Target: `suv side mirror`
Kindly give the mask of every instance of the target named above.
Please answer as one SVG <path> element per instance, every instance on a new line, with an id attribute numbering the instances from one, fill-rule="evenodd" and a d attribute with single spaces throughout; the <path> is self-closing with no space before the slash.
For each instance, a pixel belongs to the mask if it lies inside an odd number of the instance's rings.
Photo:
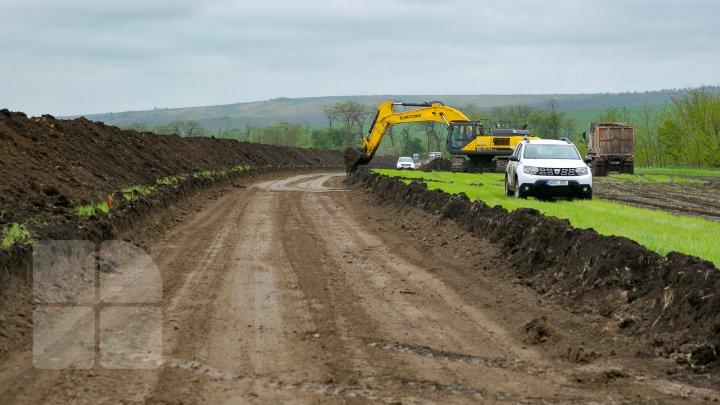
<path id="1" fill-rule="evenodd" d="M 591 156 L 587 155 L 584 158 L 584 162 L 587 163 L 589 163 L 593 161 L 593 158 Z"/>
<path id="2" fill-rule="evenodd" d="M 508 158 L 509 162 L 510 161 L 518 162 L 519 161 L 519 157 L 516 155 L 510 155 Z"/>

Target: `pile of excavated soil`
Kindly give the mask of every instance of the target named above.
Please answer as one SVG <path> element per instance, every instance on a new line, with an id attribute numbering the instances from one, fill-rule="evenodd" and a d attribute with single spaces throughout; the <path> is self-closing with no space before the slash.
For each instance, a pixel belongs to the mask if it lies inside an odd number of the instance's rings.
<path id="1" fill-rule="evenodd" d="M 457 222 L 468 230 L 497 244 L 506 256 L 507 267 L 525 284 L 543 294 L 554 297 L 578 308 L 583 308 L 614 320 L 617 328 L 623 333 L 646 339 L 649 347 L 658 355 L 671 357 L 695 370 L 720 370 L 720 362 L 717 355 L 720 350 L 720 271 L 711 263 L 692 256 L 676 253 L 661 256 L 626 238 L 603 236 L 591 229 L 578 229 L 571 227 L 568 221 L 545 216 L 535 209 L 520 209 L 510 212 L 500 206 L 490 207 L 479 201 L 472 202 L 463 194 L 453 196 L 438 190 L 430 191 L 425 184 L 414 182 L 408 185 L 399 180 L 375 174 L 360 173 L 348 179 L 350 183 L 363 186 L 386 203 L 406 203 Z"/>
<path id="2" fill-rule="evenodd" d="M 385 169 L 394 169 L 396 165 L 397 158 L 393 156 L 376 156 L 367 164 L 369 165 L 360 167 L 366 167 L 370 169 L 378 168 Z"/>
<path id="3" fill-rule="evenodd" d="M 152 195 L 128 202 L 118 191 L 129 186 L 154 184 L 157 179 L 204 171 L 223 171 L 240 165 L 252 167 L 251 173 L 280 169 L 342 168 L 342 155 L 339 151 L 316 150 L 277 146 L 203 137 L 187 138 L 124 130 L 82 118 L 71 120 L 59 120 L 49 116 L 29 118 L 23 113 L 0 110 L 0 209 L 0 232 L 15 223 L 28 225 L 35 239 L 84 239 L 97 241 L 111 238 L 154 209 L 170 203 L 218 181 L 230 181 L 247 173 L 233 173 L 228 177 L 193 177 L 157 188 Z M 0 248 L 0 275 L 18 274 L 29 277 L 31 247 L 23 244 L 14 244 L 6 249 Z M 79 216 L 75 210 L 79 205 L 106 200 L 106 193 L 112 193 L 113 208 L 109 214 L 87 217 Z"/>
<path id="4" fill-rule="evenodd" d="M 421 166 L 421 170 L 427 172 L 432 172 L 433 170 L 442 171 L 450 171 L 452 167 L 451 160 L 442 158 L 438 158 L 427 164 Z"/>
<path id="5" fill-rule="evenodd" d="M 128 186 L 153 184 L 158 178 L 196 171 L 226 169 L 237 165 L 264 166 L 342 167 L 341 152 L 275 146 L 204 137 L 185 138 L 124 130 L 82 118 L 71 120 L 59 120 L 47 115 L 28 119 L 23 113 L 0 110 L 0 171 L 3 175 L 0 181 L 0 228 L 15 222 L 20 223 L 28 219 L 46 220 L 52 217 L 73 215 L 71 208 L 85 201 Z"/>

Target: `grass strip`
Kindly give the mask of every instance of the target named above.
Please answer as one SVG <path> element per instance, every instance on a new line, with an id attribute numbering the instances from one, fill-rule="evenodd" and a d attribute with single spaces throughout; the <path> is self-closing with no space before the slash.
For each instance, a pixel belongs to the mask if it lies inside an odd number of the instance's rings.
<path id="1" fill-rule="evenodd" d="M 720 267 L 720 250 L 716 246 L 716 242 L 720 237 L 720 223 L 709 221 L 699 218 L 673 214 L 664 211 L 634 207 L 602 199 L 541 201 L 532 198 L 526 199 L 518 199 L 504 194 L 504 175 L 497 173 L 474 174 L 442 172 L 408 172 L 395 170 L 377 169 L 377 173 L 393 177 L 403 177 L 408 183 L 412 179 L 421 179 L 427 183 L 429 189 L 439 189 L 451 194 L 465 193 L 471 200 L 477 199 L 491 206 L 499 205 L 510 211 L 520 208 L 534 208 L 546 215 L 569 220 L 573 227 L 585 229 L 592 228 L 602 235 L 627 237 L 654 251 L 663 255 L 675 251 L 699 257 L 714 263 L 716 267 Z"/>
<path id="2" fill-rule="evenodd" d="M 647 175 L 662 175 L 675 176 L 698 177 L 720 177 L 720 169 L 704 169 L 682 168 L 646 168 L 636 167 L 634 171 L 636 174 Z"/>
<path id="3" fill-rule="evenodd" d="M 220 178 L 227 179 L 231 173 L 251 172 L 261 167 L 269 169 L 276 168 L 292 169 L 297 168 L 309 168 L 314 166 L 289 164 L 283 165 L 268 165 L 255 167 L 247 165 L 237 165 L 229 169 L 220 171 L 206 170 L 168 176 L 157 179 L 153 185 L 136 185 L 127 187 L 119 191 L 125 202 L 131 202 L 143 197 L 148 197 L 155 193 L 159 187 L 179 184 L 191 177 L 200 178 L 216 179 Z M 30 229 L 42 228 L 46 223 L 35 220 L 30 220 L 23 224 L 12 224 L 0 232 L 0 248 L 7 249 L 14 244 L 30 244 L 34 243 Z M 80 216 L 90 217 L 100 213 L 110 213 L 110 207 L 106 201 L 100 201 L 74 207 L 74 211 Z"/>

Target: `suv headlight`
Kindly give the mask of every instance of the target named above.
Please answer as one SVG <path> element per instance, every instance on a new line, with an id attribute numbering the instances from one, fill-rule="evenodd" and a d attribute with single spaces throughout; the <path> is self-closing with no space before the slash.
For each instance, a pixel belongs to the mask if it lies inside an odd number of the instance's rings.
<path id="1" fill-rule="evenodd" d="M 534 166 L 523 166 L 523 171 L 525 174 L 529 174 L 534 175 L 538 173 L 538 168 Z"/>
<path id="2" fill-rule="evenodd" d="M 589 168 L 587 167 L 581 167 L 575 169 L 577 175 L 583 176 L 588 174 L 589 172 Z"/>

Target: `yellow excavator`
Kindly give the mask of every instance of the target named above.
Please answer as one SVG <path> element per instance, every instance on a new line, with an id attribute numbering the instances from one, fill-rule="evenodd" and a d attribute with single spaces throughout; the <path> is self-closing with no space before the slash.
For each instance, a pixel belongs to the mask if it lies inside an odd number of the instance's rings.
<path id="1" fill-rule="evenodd" d="M 344 156 L 347 175 L 351 174 L 361 165 L 366 165 L 371 161 L 379 146 L 389 125 L 402 123 L 436 121 L 445 123 L 448 129 L 447 146 L 448 151 L 453 157 L 453 170 L 462 171 L 473 171 L 494 170 L 496 163 L 493 159 L 500 156 L 508 156 L 513 153 L 515 145 L 529 135 L 529 131 L 512 130 L 497 134 L 486 135 L 482 123 L 478 121 L 472 121 L 459 110 L 446 106 L 442 102 L 436 101 L 421 103 L 399 103 L 387 101 L 378 106 L 378 111 L 370 127 L 367 136 L 362 137 L 362 145 L 360 149 L 350 147 L 345 150 Z M 396 106 L 409 107 L 421 107 L 407 111 L 399 112 L 393 111 Z"/>

